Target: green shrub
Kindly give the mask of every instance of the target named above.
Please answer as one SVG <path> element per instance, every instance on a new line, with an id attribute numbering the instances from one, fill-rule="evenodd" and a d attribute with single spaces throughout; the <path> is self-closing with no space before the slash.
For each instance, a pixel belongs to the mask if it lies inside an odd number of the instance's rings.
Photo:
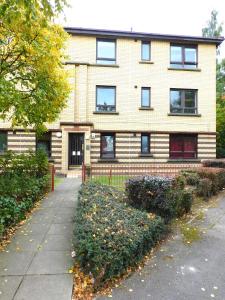
<path id="1" fill-rule="evenodd" d="M 170 203 L 174 203 L 175 216 L 178 217 L 180 217 L 187 213 L 189 213 L 191 209 L 193 202 L 193 194 L 191 191 L 180 189 L 171 189 L 168 195 L 167 194 L 167 198 Z"/>
<path id="2" fill-rule="evenodd" d="M 206 200 L 213 195 L 212 190 L 212 181 L 208 178 L 202 178 L 201 180 L 200 178 L 199 185 L 198 183 L 197 189 L 196 191 L 198 196 L 202 197 Z"/>
<path id="3" fill-rule="evenodd" d="M 25 213 L 33 207 L 34 203 L 47 189 L 49 180 L 48 171 L 48 161 L 46 156 L 41 150 L 36 153 L 33 153 L 17 155 L 11 152 L 8 152 L 0 158 L 0 209 L 0 236 L 2 236 L 3 232 L 9 227 L 14 225 L 25 217 Z"/>
<path id="4" fill-rule="evenodd" d="M 130 179 L 126 182 L 126 191 L 128 200 L 128 203 L 136 208 L 143 209 L 156 214 L 164 218 L 166 223 L 176 216 L 181 215 L 181 211 L 185 212 L 190 210 L 186 208 L 185 200 L 182 197 L 186 198 L 186 194 L 184 191 L 184 179 L 180 177 L 173 179 L 165 177 L 151 176 L 143 176 Z M 182 210 L 181 205 L 185 205 Z M 192 203 L 192 199 L 188 202 Z M 189 206 L 189 204 L 186 205 Z"/>
<path id="5" fill-rule="evenodd" d="M 199 175 L 201 179 L 206 178 L 208 178 L 211 182 L 211 195 L 215 195 L 216 194 L 225 187 L 225 170 L 221 168 L 201 167 L 203 168 L 200 168 L 196 169 L 197 174 Z"/>
<path id="6" fill-rule="evenodd" d="M 121 193 L 114 188 L 90 182 L 83 185 L 79 193 L 75 219 L 74 232 L 74 249 L 76 253 L 76 260 L 82 269 L 87 273 L 91 272 L 95 279 L 95 287 L 112 278 L 125 272 L 128 267 L 136 265 L 143 257 L 165 234 L 166 228 L 161 218 L 146 213 L 133 208 L 121 200 Z"/>
<path id="7" fill-rule="evenodd" d="M 197 173 L 196 171 L 192 170 L 183 170 L 185 171 L 181 171 L 182 176 L 184 176 L 186 181 L 186 183 L 187 185 L 196 186 L 198 185 L 200 178 L 200 177 Z"/>

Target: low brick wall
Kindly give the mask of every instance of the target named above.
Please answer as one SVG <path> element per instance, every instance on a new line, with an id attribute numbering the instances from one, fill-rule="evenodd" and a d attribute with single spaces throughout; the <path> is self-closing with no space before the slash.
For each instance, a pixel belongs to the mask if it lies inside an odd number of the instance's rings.
<path id="1" fill-rule="evenodd" d="M 175 176 L 182 170 L 193 168 L 202 167 L 201 163 L 161 163 L 155 164 L 156 163 L 152 164 L 92 164 L 91 169 L 91 176 L 117 176 L 115 175 L 122 176 L 129 176 L 150 175 L 171 176 Z"/>

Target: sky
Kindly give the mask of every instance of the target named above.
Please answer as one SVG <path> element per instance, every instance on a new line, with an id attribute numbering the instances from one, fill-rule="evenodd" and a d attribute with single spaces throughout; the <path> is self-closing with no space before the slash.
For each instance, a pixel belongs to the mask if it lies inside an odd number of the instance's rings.
<path id="1" fill-rule="evenodd" d="M 201 31 L 210 17 L 211 10 L 215 9 L 219 12 L 218 21 L 224 23 L 224 31 L 223 35 L 225 35 L 225 0 L 137 0 L 110 0 L 68 0 L 70 7 L 64 9 L 64 16 L 62 16 L 56 21 L 65 26 L 91 28 L 103 29 L 128 30 L 138 31 L 152 33 L 175 34 L 201 36 Z M 221 57 L 225 57 L 225 40 L 221 48 Z"/>

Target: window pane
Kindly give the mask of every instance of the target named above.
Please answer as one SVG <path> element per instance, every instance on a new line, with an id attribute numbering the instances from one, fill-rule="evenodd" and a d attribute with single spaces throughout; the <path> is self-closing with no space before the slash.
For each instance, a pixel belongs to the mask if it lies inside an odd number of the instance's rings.
<path id="1" fill-rule="evenodd" d="M 178 46 L 171 46 L 171 62 L 181 62 L 182 64 L 182 47 Z"/>
<path id="2" fill-rule="evenodd" d="M 36 149 L 41 149 L 45 151 L 48 157 L 52 156 L 51 155 L 51 132 L 50 134 L 49 132 L 44 134 L 40 137 L 37 137 L 36 144 Z"/>
<path id="3" fill-rule="evenodd" d="M 181 99 L 181 91 L 177 90 L 171 90 L 170 93 L 170 111 L 176 113 L 182 112 Z"/>
<path id="4" fill-rule="evenodd" d="M 114 64 L 117 62 L 114 60 L 107 60 L 97 59 L 96 63 L 98 64 L 102 64 L 109 65 Z"/>
<path id="5" fill-rule="evenodd" d="M 0 132 L 0 153 L 6 151 L 7 149 L 7 133 L 5 132 Z"/>
<path id="6" fill-rule="evenodd" d="M 197 142 L 197 136 L 183 135 L 178 135 L 180 134 L 176 135 L 171 135 L 170 138 L 170 157 L 173 158 L 196 158 L 197 156 L 197 146 L 196 148 Z"/>
<path id="7" fill-rule="evenodd" d="M 114 157 L 114 135 L 102 135 L 101 138 L 101 156 L 105 158 L 110 158 Z"/>
<path id="8" fill-rule="evenodd" d="M 185 62 L 192 62 L 196 63 L 197 59 L 196 50 L 195 48 L 185 48 Z"/>
<path id="9" fill-rule="evenodd" d="M 150 107 L 150 88 L 142 88 L 141 99 L 141 106 L 144 107 Z"/>
<path id="10" fill-rule="evenodd" d="M 98 40 L 97 43 L 97 55 L 98 59 L 102 58 L 115 59 L 115 41 L 104 41 Z"/>
<path id="11" fill-rule="evenodd" d="M 195 98 L 196 92 L 192 90 L 192 92 L 190 89 L 189 91 L 185 91 L 185 107 L 188 108 L 192 108 L 196 106 L 195 103 Z"/>
<path id="12" fill-rule="evenodd" d="M 97 87 L 97 111 L 115 111 L 115 87 Z"/>
<path id="13" fill-rule="evenodd" d="M 150 43 L 148 42 L 142 42 L 142 60 L 150 60 Z"/>
<path id="14" fill-rule="evenodd" d="M 149 135 L 142 135 L 141 138 L 141 152 L 144 153 L 149 153 L 150 149 L 149 139 Z"/>

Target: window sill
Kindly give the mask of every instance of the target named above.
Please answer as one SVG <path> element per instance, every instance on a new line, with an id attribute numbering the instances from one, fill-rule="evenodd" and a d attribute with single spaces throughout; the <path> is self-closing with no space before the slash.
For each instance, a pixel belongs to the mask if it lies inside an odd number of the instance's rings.
<path id="1" fill-rule="evenodd" d="M 113 112 L 101 111 L 94 111 L 93 114 L 99 114 L 112 115 L 119 115 L 119 112 L 115 112 L 117 111 Z"/>
<path id="2" fill-rule="evenodd" d="M 155 109 L 151 107 L 139 107 L 139 110 L 148 110 L 153 111 Z"/>
<path id="3" fill-rule="evenodd" d="M 188 163 L 186 162 L 193 163 L 199 163 L 202 161 L 199 159 L 173 159 L 171 158 L 167 160 L 167 162 L 174 163 Z"/>
<path id="4" fill-rule="evenodd" d="M 108 67 L 119 68 L 119 65 L 117 64 L 90 64 L 90 66 L 97 67 Z"/>
<path id="5" fill-rule="evenodd" d="M 101 158 L 97 160 L 99 161 L 97 162 L 102 163 L 116 163 L 119 161 L 115 158 Z"/>
<path id="6" fill-rule="evenodd" d="M 178 68 L 168 67 L 168 70 L 185 71 L 190 71 L 197 72 L 201 72 L 201 69 L 197 68 L 193 69 L 189 68 Z"/>
<path id="7" fill-rule="evenodd" d="M 142 60 L 138 62 L 140 63 L 138 64 L 154 64 L 154 62 L 152 61 L 146 61 L 148 60 L 144 61 L 146 60 Z"/>
<path id="8" fill-rule="evenodd" d="M 138 156 L 140 157 L 149 158 L 153 158 L 153 154 L 149 153 L 144 154 L 146 153 L 139 153 Z"/>
<path id="9" fill-rule="evenodd" d="M 193 114 L 179 113 L 181 114 L 177 113 L 169 113 L 166 115 L 171 116 L 186 117 L 194 117 L 198 118 L 202 116 L 201 114 Z"/>
<path id="10" fill-rule="evenodd" d="M 201 117 L 201 114 L 195 114 L 181 113 L 168 113 L 168 116 L 181 116 L 196 117 Z"/>

